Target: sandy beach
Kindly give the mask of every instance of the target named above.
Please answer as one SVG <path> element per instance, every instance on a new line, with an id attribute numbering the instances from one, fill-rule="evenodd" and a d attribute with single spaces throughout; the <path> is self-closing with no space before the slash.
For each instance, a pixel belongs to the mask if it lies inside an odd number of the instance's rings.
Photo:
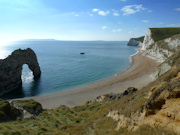
<path id="1" fill-rule="evenodd" d="M 130 66 L 124 71 L 114 76 L 101 81 L 96 82 L 76 89 L 56 93 L 48 95 L 31 97 L 30 98 L 35 100 L 41 103 L 43 107 L 44 108 L 48 108 L 48 109 L 52 108 L 56 108 L 61 105 L 65 105 L 69 107 L 73 107 L 79 105 L 85 104 L 88 100 L 91 100 L 97 97 L 97 96 L 109 93 L 118 93 L 122 92 L 128 88 L 129 87 L 135 87 L 139 89 L 140 89 L 148 84 L 153 80 L 150 76 L 155 70 L 159 63 L 156 61 L 150 58 L 143 56 L 140 51 L 139 53 L 133 56 L 132 57 L 132 61 Z"/>

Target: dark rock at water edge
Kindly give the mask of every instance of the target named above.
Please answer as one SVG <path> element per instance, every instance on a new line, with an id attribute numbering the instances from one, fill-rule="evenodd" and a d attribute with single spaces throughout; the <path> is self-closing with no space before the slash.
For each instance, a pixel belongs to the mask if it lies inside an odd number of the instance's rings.
<path id="1" fill-rule="evenodd" d="M 34 76 L 34 79 L 38 79 L 40 77 L 41 73 L 40 67 L 35 53 L 32 49 L 28 48 L 29 49 L 22 50 L 20 49 L 16 50 L 10 55 L 6 58 L 2 60 L 0 60 L 0 95 L 4 95 L 3 94 L 16 89 L 22 86 L 21 73 L 22 75 L 22 66 L 25 64 L 27 64 L 32 71 Z"/>

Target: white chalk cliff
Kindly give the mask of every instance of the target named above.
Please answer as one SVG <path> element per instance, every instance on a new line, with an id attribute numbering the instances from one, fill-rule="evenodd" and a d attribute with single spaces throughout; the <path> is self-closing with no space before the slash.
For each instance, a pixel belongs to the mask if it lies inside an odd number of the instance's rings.
<path id="1" fill-rule="evenodd" d="M 144 55 L 157 60 L 158 61 L 162 63 L 163 64 L 160 64 L 155 72 L 152 76 L 155 80 L 156 79 L 161 75 L 168 71 L 170 68 L 171 70 L 171 66 L 170 62 L 164 61 L 169 57 L 176 51 L 180 48 L 180 34 L 174 35 L 168 38 L 155 42 L 154 41 L 152 37 L 152 34 L 151 29 L 148 29 L 142 46 L 143 54 Z"/>
<path id="2" fill-rule="evenodd" d="M 143 53 L 144 55 L 155 59 L 159 61 L 159 62 L 163 62 L 169 57 L 173 54 L 173 52 L 177 50 L 180 46 L 180 34 L 176 35 L 173 36 L 156 42 L 155 43 L 151 36 L 152 35 L 150 29 L 148 29 L 146 34 L 145 39 L 142 46 L 142 50 L 144 51 Z"/>
<path id="3" fill-rule="evenodd" d="M 150 45 L 154 43 L 154 40 L 152 38 L 152 33 L 150 29 L 147 29 L 147 31 L 142 45 L 142 50 L 146 50 Z"/>

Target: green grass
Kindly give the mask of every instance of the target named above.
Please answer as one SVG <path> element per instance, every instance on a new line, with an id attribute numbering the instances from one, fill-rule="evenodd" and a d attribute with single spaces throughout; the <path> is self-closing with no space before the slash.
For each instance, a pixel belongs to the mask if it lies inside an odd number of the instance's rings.
<path id="1" fill-rule="evenodd" d="M 20 107 L 30 112 L 31 113 L 37 114 L 41 112 L 42 110 L 41 104 L 32 99 L 28 100 L 16 100 L 12 102 L 19 107 Z"/>
<path id="2" fill-rule="evenodd" d="M 152 37 L 155 42 L 157 42 L 157 41 L 165 39 L 177 34 L 180 34 L 180 28 L 150 28 L 150 29 L 152 33 Z"/>
<path id="3" fill-rule="evenodd" d="M 140 36 L 142 37 L 136 38 L 136 39 L 143 43 L 144 39 L 145 36 Z"/>

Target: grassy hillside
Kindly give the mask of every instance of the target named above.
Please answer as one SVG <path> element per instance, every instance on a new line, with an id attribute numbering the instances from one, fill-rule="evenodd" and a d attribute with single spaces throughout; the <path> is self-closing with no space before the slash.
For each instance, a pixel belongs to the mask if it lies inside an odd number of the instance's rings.
<path id="1" fill-rule="evenodd" d="M 143 43 L 144 39 L 145 36 L 142 36 L 135 39 Z"/>
<path id="2" fill-rule="evenodd" d="M 150 28 L 150 29 L 152 33 L 152 37 L 155 42 L 160 41 L 158 40 L 163 40 L 163 39 L 171 37 L 173 35 L 180 34 L 180 28 Z"/>

